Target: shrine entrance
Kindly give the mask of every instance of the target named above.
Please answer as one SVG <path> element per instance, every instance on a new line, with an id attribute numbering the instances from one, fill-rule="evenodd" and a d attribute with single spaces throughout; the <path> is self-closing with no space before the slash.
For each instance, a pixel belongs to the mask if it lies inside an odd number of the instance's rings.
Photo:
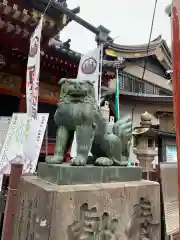
<path id="1" fill-rule="evenodd" d="M 1 94 L 0 95 L 0 100 L 1 104 L 0 111 L 0 116 L 12 116 L 12 113 L 17 112 L 19 112 L 19 108 L 20 100 L 18 97 L 9 95 Z"/>
<path id="2" fill-rule="evenodd" d="M 0 71 L 0 101 L 1 105 L 0 110 L 0 116 L 6 116 L 10 117 L 15 112 L 19 112 L 20 110 L 21 96 L 22 96 L 21 92 L 22 84 L 22 77 L 17 75 L 15 75 L 12 73 L 6 73 L 6 68 L 4 72 L 4 70 Z M 1 58 L 1 54 L 0 56 Z"/>

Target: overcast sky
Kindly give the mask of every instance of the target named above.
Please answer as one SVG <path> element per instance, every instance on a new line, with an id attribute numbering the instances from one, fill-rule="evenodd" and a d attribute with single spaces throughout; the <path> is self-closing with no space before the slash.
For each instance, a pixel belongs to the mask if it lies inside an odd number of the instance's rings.
<path id="1" fill-rule="evenodd" d="M 86 0 L 67 0 L 68 6 L 70 8 L 74 8 L 80 5 L 80 12 L 79 16 L 95 26 L 103 25 L 111 31 L 110 36 L 114 38 L 119 36 L 115 41 L 116 43 L 125 45 L 147 43 L 149 38 L 150 29 L 154 5 L 154 0 Z M 95 39 L 95 35 L 78 24 L 72 21 L 61 33 L 61 40 L 65 41 L 69 38 L 73 39 L 72 40 L 71 45 L 71 49 L 82 53 L 86 53 L 87 51 L 92 49 L 96 46 Z M 171 33 L 170 20 L 164 12 L 165 8 L 172 0 L 158 0 L 158 1 L 155 19 L 152 37 L 152 39 L 156 38 L 160 33 L 167 42 L 170 47 L 171 43 Z"/>

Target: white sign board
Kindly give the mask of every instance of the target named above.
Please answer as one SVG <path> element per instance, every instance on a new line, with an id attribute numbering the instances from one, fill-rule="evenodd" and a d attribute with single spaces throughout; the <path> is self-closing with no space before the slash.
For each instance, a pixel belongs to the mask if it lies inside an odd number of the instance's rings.
<path id="1" fill-rule="evenodd" d="M 169 162 L 174 163 L 172 162 L 177 162 L 177 150 L 176 146 L 170 145 L 168 146 L 166 146 L 166 161 Z"/>
<path id="2" fill-rule="evenodd" d="M 1 151 L 6 135 L 8 131 L 9 126 L 11 119 L 11 117 L 0 117 L 0 151 Z"/>
<path id="3" fill-rule="evenodd" d="M 1 179 L 4 173 L 9 173 L 10 169 L 10 164 L 17 156 L 21 156 L 23 160 L 24 167 L 23 172 L 34 172 L 36 168 L 37 163 L 44 135 L 47 124 L 49 114 L 38 114 L 38 116 L 36 121 L 36 125 L 31 125 L 36 128 L 34 129 L 33 130 L 33 142 L 29 142 L 29 139 L 31 139 L 31 135 L 32 131 L 30 127 L 29 131 L 28 138 L 26 133 L 28 117 L 27 114 L 23 113 L 14 113 L 4 142 L 0 155 L 0 177 Z M 26 154 L 25 150 L 27 150 L 27 143 L 29 144 L 28 147 L 31 151 L 32 156 L 36 156 L 33 160 L 28 158 Z"/>
<path id="4" fill-rule="evenodd" d="M 23 145 L 23 156 L 24 156 L 26 160 L 25 164 L 24 169 L 25 172 L 29 172 L 34 173 L 36 169 L 37 164 L 41 148 L 43 141 L 44 135 L 45 133 L 48 120 L 49 114 L 38 114 L 37 120 L 35 119 L 32 120 L 28 131 L 28 135 Z"/>

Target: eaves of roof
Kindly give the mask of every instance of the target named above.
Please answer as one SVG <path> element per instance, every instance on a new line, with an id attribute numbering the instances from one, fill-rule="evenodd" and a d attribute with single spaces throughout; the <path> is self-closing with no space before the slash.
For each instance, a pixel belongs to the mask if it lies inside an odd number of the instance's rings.
<path id="1" fill-rule="evenodd" d="M 144 94 L 129 92 L 124 91 L 120 90 L 120 97 L 122 97 L 122 99 L 132 101 L 130 100 L 135 100 L 140 102 L 153 103 L 161 103 L 172 104 L 173 98 L 172 96 L 155 95 L 151 94 Z M 113 90 L 103 86 L 102 88 L 103 94 L 101 94 L 105 97 L 106 96 L 111 96 L 115 94 L 115 90 Z"/>
<path id="2" fill-rule="evenodd" d="M 69 59 L 72 59 L 73 62 L 77 64 L 79 64 L 80 58 L 81 58 L 81 54 L 77 52 L 70 49 L 68 49 L 64 47 L 60 48 L 62 47 L 56 46 L 51 46 L 53 47 L 48 47 L 47 49 L 47 53 L 52 56 L 57 56 L 55 57 L 61 56 L 62 59 L 64 55 L 65 60 L 68 56 Z"/>
<path id="3" fill-rule="evenodd" d="M 110 48 L 118 51 L 127 52 L 142 52 L 146 51 L 147 53 L 147 50 L 148 44 L 134 45 L 121 45 L 114 43 L 109 43 L 108 46 Z M 161 34 L 160 36 L 159 36 L 155 39 L 150 42 L 149 47 L 149 51 L 152 50 L 156 49 L 160 44 L 161 46 L 162 40 Z"/>
<path id="4" fill-rule="evenodd" d="M 148 44 L 134 45 L 128 45 L 130 46 L 116 44 L 114 43 L 109 43 L 107 47 L 106 53 L 107 55 L 112 54 L 115 56 L 117 55 L 118 56 L 123 57 L 126 59 L 134 59 L 143 58 L 149 56 L 155 56 L 162 66 L 167 70 L 171 69 L 172 65 L 171 53 L 169 48 L 166 42 L 162 37 L 160 34 L 156 39 L 152 40 L 148 46 Z M 164 54 L 164 58 L 163 56 Z"/>

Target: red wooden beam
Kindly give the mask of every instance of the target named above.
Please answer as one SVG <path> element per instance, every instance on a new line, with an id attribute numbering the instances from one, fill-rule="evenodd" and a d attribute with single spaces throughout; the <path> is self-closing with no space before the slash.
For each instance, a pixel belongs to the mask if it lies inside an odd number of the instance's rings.
<path id="1" fill-rule="evenodd" d="M 179 206 L 180 208 L 180 0 L 173 0 L 172 7 L 172 19 L 171 17 L 172 24 L 172 55 L 173 79 L 172 84 L 173 82 L 173 100 L 174 114 L 176 126 L 176 140 L 177 146 L 178 166 L 178 188 Z"/>

